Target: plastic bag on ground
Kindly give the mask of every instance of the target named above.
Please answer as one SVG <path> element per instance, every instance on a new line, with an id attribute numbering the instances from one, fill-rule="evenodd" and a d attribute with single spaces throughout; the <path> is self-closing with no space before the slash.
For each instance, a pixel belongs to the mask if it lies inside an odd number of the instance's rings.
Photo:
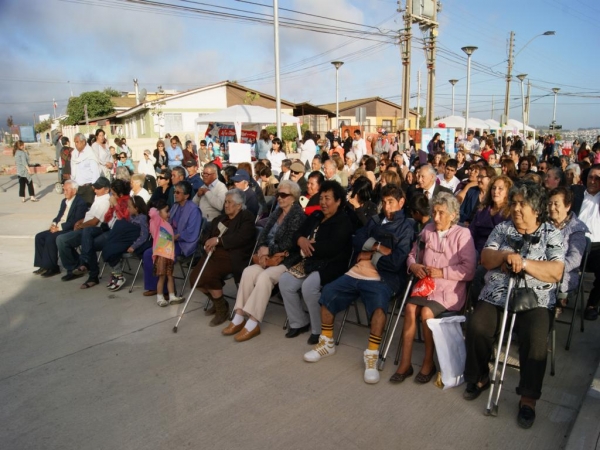
<path id="1" fill-rule="evenodd" d="M 437 319 L 428 319 L 427 324 L 432 331 L 443 383 L 445 389 L 456 387 L 464 383 L 464 373 L 466 358 L 466 348 L 462 330 L 460 324 L 466 320 L 466 316 L 454 316 L 450 317 Z"/>

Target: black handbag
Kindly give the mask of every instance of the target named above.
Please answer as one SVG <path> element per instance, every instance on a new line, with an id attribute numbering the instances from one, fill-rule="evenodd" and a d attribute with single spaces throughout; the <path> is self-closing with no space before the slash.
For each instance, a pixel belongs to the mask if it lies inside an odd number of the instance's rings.
<path id="1" fill-rule="evenodd" d="M 518 313 L 534 309 L 539 307 L 538 302 L 538 298 L 536 293 L 533 288 L 528 287 L 526 278 L 524 281 L 525 287 L 514 288 L 509 302 L 508 308 L 510 312 Z"/>

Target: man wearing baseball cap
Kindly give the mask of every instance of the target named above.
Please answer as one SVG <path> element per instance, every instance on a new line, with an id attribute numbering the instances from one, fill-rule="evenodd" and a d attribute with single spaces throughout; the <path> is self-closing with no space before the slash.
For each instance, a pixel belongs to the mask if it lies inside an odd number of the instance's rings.
<path id="1" fill-rule="evenodd" d="M 259 206 L 258 200 L 255 193 L 253 189 L 249 188 L 250 176 L 246 170 L 242 169 L 238 169 L 235 175 L 231 179 L 234 183 L 235 187 L 243 191 L 245 195 L 245 205 L 248 210 L 252 212 L 255 216 L 258 214 Z"/>
<path id="2" fill-rule="evenodd" d="M 204 184 L 204 183 L 200 176 L 198 172 L 198 166 L 196 160 L 189 160 L 184 163 L 184 167 L 185 167 L 188 173 L 187 181 L 192 185 L 193 191 L 195 194 Z"/>

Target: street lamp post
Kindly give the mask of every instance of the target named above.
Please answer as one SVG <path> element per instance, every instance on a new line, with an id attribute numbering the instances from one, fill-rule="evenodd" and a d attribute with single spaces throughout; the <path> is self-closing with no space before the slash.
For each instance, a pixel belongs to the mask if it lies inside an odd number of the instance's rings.
<path id="1" fill-rule="evenodd" d="M 455 111 L 455 86 L 458 81 L 457 79 L 452 79 L 448 81 L 451 83 L 452 87 L 452 115 L 454 115 Z"/>
<path id="2" fill-rule="evenodd" d="M 560 90 L 560 88 L 552 88 L 552 90 L 554 94 L 554 100 L 553 117 L 552 124 L 554 125 L 556 122 L 556 117 L 557 99 L 557 95 Z"/>
<path id="3" fill-rule="evenodd" d="M 513 52 L 515 32 L 511 31 L 510 37 L 508 63 L 506 81 L 505 103 L 504 106 L 504 121 L 507 122 L 509 118 L 510 102 L 510 84 L 512 80 L 512 70 L 515 58 L 529 45 L 532 41 L 541 36 L 548 36 L 555 35 L 555 31 L 547 31 L 543 33 L 537 35 L 533 37 L 513 56 Z"/>
<path id="4" fill-rule="evenodd" d="M 280 79 L 280 70 L 279 47 L 279 31 L 278 0 L 273 0 L 273 11 L 274 31 L 275 75 L 276 110 L 276 123 L 277 137 L 281 139 L 282 137 L 281 108 Z"/>
<path id="5" fill-rule="evenodd" d="M 344 63 L 341 61 L 333 61 L 335 62 L 330 63 L 335 66 L 336 72 L 336 128 L 339 134 L 339 69 Z"/>
<path id="6" fill-rule="evenodd" d="M 525 128 L 525 106 L 524 91 L 523 84 L 524 80 L 527 76 L 527 74 L 520 74 L 516 76 L 520 81 L 521 92 L 522 106 L 522 112 L 523 132 L 523 139 L 525 139 L 525 135 L 526 131 Z"/>
<path id="7" fill-rule="evenodd" d="M 471 61 L 471 56 L 478 47 L 472 46 L 465 46 L 467 47 L 462 47 L 462 51 L 467 55 L 467 76 L 466 99 L 466 111 L 465 124 L 464 135 L 466 136 L 468 129 L 469 112 L 470 92 L 470 83 Z"/>

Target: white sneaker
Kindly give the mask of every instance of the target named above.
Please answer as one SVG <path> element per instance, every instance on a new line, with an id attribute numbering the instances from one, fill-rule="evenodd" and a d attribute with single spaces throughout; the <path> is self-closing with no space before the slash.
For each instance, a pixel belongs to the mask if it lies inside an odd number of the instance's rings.
<path id="1" fill-rule="evenodd" d="M 308 362 L 316 362 L 323 358 L 335 354 L 335 346 L 333 338 L 329 338 L 322 335 L 321 334 L 319 338 L 319 342 L 314 348 L 314 349 L 304 354 L 304 360 Z"/>
<path id="2" fill-rule="evenodd" d="M 161 307 L 165 307 L 169 305 L 169 302 L 162 297 L 158 299 L 157 300 L 157 305 Z"/>
<path id="3" fill-rule="evenodd" d="M 379 371 L 377 369 L 377 364 L 379 356 L 379 350 L 365 350 L 364 355 L 365 370 L 364 375 L 364 379 L 365 383 L 372 384 L 378 383 L 380 379 Z"/>
<path id="4" fill-rule="evenodd" d="M 126 279 L 125 278 L 121 276 L 122 277 L 115 277 L 115 279 L 111 288 L 108 288 L 114 292 L 119 290 L 125 285 L 126 281 Z"/>

